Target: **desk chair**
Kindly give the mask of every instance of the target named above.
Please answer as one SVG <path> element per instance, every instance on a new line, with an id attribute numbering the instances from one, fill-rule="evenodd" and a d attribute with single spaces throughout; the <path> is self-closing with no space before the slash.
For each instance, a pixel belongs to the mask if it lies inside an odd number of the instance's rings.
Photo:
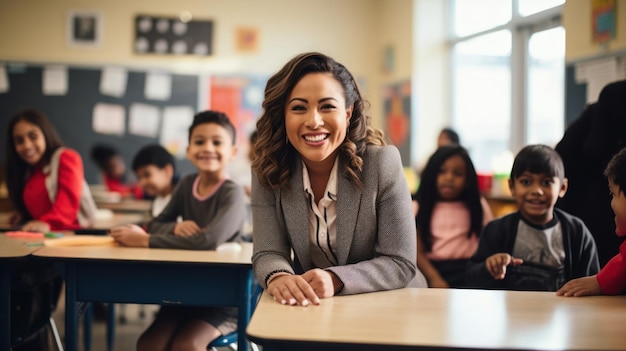
<path id="1" fill-rule="evenodd" d="M 239 335 L 238 330 L 236 330 L 229 334 L 220 337 L 214 340 L 208 345 L 207 350 L 212 351 L 217 351 L 217 347 L 227 347 L 232 350 L 237 351 L 237 344 Z M 251 301 L 252 310 L 254 310 L 263 291 L 260 285 L 255 281 L 252 289 L 252 293 L 250 297 Z M 250 346 L 253 351 L 259 351 L 258 346 L 250 342 Z M 245 331 L 241 331 L 243 337 L 245 337 Z"/>
<path id="2" fill-rule="evenodd" d="M 11 349 L 22 349 L 19 347 L 34 347 L 27 344 L 38 340 L 35 339 L 45 337 L 45 342 L 48 343 L 48 331 L 52 332 L 54 338 L 56 349 L 60 351 L 64 350 L 56 324 L 52 316 L 56 308 L 59 297 L 62 289 L 63 281 L 60 276 L 45 276 L 46 281 L 38 281 L 34 279 L 35 285 L 18 287 L 12 291 L 11 316 L 16 317 L 11 320 L 12 327 L 11 344 Z M 25 280 L 28 275 L 21 275 L 20 279 Z"/>

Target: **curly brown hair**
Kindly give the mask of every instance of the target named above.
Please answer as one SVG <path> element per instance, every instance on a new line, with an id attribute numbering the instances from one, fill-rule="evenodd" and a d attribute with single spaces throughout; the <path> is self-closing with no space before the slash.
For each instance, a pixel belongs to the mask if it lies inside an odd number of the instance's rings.
<path id="1" fill-rule="evenodd" d="M 254 147 L 255 159 L 251 167 L 257 175 L 260 184 L 270 189 L 288 185 L 289 180 L 295 168 L 295 163 L 291 161 L 296 158 L 297 152 L 293 146 L 287 142 L 287 135 L 285 125 L 285 104 L 296 84 L 306 75 L 312 73 L 330 73 L 342 86 L 347 107 L 353 108 L 348 131 L 346 137 L 340 147 L 338 156 L 344 167 L 344 174 L 358 185 L 363 186 L 360 178 L 365 150 L 368 144 L 377 145 L 385 145 L 384 135 L 381 131 L 370 126 L 370 118 L 364 113 L 370 104 L 363 99 L 354 78 L 344 65 L 325 55 L 317 52 L 310 52 L 301 54 L 293 58 L 281 69 L 270 78 L 266 86 L 263 104 L 263 112 L 257 122 L 258 139 Z"/>

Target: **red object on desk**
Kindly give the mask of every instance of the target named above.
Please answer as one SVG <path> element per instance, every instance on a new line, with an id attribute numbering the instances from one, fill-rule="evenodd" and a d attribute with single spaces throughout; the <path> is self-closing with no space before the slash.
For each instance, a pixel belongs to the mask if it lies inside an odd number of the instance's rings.
<path id="1" fill-rule="evenodd" d="M 16 231 L 11 231 L 13 232 L 7 232 L 4 234 L 8 237 L 23 238 L 38 238 L 43 239 L 45 234 L 37 232 Z"/>
<path id="2" fill-rule="evenodd" d="M 481 194 L 486 195 L 490 193 L 492 188 L 493 180 L 493 176 L 492 174 L 484 173 L 477 173 L 477 178 L 479 190 Z"/>

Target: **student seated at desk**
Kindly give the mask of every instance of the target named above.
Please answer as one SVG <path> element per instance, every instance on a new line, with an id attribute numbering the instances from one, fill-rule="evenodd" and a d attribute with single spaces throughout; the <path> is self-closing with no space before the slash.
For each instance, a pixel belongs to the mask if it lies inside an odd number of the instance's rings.
<path id="1" fill-rule="evenodd" d="M 471 159 L 465 148 L 454 144 L 440 147 L 429 159 L 422 173 L 420 186 L 416 194 L 418 210 L 415 218 L 418 236 L 417 266 L 424 274 L 430 287 L 439 288 L 462 288 L 466 286 L 465 271 L 470 256 L 475 252 L 482 229 L 493 217 L 489 205 L 479 192 L 476 172 Z"/>
<path id="2" fill-rule="evenodd" d="M 138 226 L 134 225 L 112 228 L 111 234 L 119 244 L 126 246 L 207 250 L 214 250 L 222 243 L 236 241 L 240 239 L 246 214 L 244 189 L 228 178 L 226 173 L 227 165 L 234 157 L 236 152 L 235 139 L 235 129 L 226 115 L 220 112 L 206 111 L 195 115 L 193 123 L 189 129 L 189 145 L 187 149 L 187 158 L 198 168 L 198 173 L 184 177 L 174 191 L 170 201 L 160 214 L 149 223 L 147 229 L 148 233 Z M 221 335 L 227 335 L 237 328 L 237 308 L 200 307 L 187 308 L 172 306 L 162 306 L 153 324 L 140 337 L 137 346 L 137 350 L 205 350 L 210 342 Z M 182 216 L 183 222 L 177 222 L 177 216 Z"/>
<path id="3" fill-rule="evenodd" d="M 512 167 L 509 183 L 510 191 L 516 199 L 519 211 L 494 220 L 487 224 L 480 238 L 478 249 L 470 260 L 466 274 L 468 285 L 477 288 L 519 290 L 556 291 L 568 280 L 597 273 L 599 269 L 598 256 L 593 238 L 582 220 L 554 207 L 558 198 L 563 196 L 567 189 L 567 180 L 564 176 L 564 166 L 559 154 L 547 145 L 530 145 L 525 147 L 517 154 Z"/>
<path id="4" fill-rule="evenodd" d="M 575 279 L 566 283 L 562 288 L 557 291 L 557 295 L 566 296 L 611 295 L 626 294 L 626 240 L 619 246 L 619 253 L 610 260 L 597 275 Z M 608 183 L 611 195 L 611 207 L 615 216 L 614 220 L 616 227 L 615 233 L 621 237 L 626 236 L 626 147 L 615 155 L 610 161 L 604 172 L 605 175 L 608 179 Z"/>
<path id="5" fill-rule="evenodd" d="M 97 144 L 92 147 L 91 152 L 91 157 L 101 171 L 102 179 L 108 191 L 117 193 L 126 198 L 133 197 L 137 199 L 143 198 L 142 188 L 136 184 L 130 184 L 126 182 L 126 164 L 122 156 L 114 147 L 104 144 Z"/>
<path id="6" fill-rule="evenodd" d="M 252 261 L 257 280 L 279 303 L 304 306 L 320 303 L 320 298 L 427 285 L 416 265 L 416 232 L 411 210 L 411 201 L 398 150 L 385 144 L 382 132 L 369 126 L 369 119 L 365 114 L 366 102 L 362 98 L 353 76 L 343 65 L 320 53 L 305 53 L 295 57 L 269 79 L 265 90 L 264 111 L 257 123 L 258 138 L 255 147 L 256 158 L 253 163 L 252 192 L 252 206 L 254 229 L 254 252 Z"/>
<path id="7" fill-rule="evenodd" d="M 132 168 L 144 193 L 153 198 L 150 213 L 151 217 L 157 217 L 169 202 L 171 198 L 174 188 L 178 182 L 179 178 L 176 174 L 174 158 L 163 146 L 156 144 L 152 144 L 141 148 L 134 157 L 132 163 Z"/>
<path id="8" fill-rule="evenodd" d="M 10 225 L 20 225 L 23 231 L 47 232 L 53 230 L 72 230 L 91 225 L 95 217 L 95 206 L 84 180 L 83 162 L 79 154 L 74 150 L 63 146 L 61 139 L 47 117 L 38 110 L 28 109 L 14 115 L 8 124 L 7 135 L 6 161 L 11 166 L 7 168 L 7 185 L 10 199 L 17 212 L 10 217 Z"/>
<path id="9" fill-rule="evenodd" d="M 44 114 L 34 109 L 28 109 L 16 113 L 9 122 L 7 130 L 7 144 L 6 151 L 8 192 L 16 213 L 10 217 L 10 225 L 21 225 L 21 230 L 35 232 L 48 232 L 52 230 L 73 230 L 81 227 L 81 199 L 87 196 L 93 206 L 90 210 L 96 210 L 89 193 L 83 192 L 87 185 L 84 181 L 82 159 L 76 151 L 62 146 L 62 142 L 53 126 Z M 11 321 L 13 350 L 48 350 L 47 334 L 38 333 L 35 338 L 23 334 L 42 325 L 46 325 L 58 300 L 62 285 L 62 277 L 48 262 L 28 259 L 15 266 L 12 278 Z M 15 342 L 18 335 L 27 341 L 18 346 Z M 86 216 L 87 224 L 92 217 Z"/>

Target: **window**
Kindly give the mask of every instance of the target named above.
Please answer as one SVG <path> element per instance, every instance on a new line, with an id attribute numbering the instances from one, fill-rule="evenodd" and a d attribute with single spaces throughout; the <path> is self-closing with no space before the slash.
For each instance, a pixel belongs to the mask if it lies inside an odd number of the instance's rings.
<path id="1" fill-rule="evenodd" d="M 542 143 L 554 146 L 562 136 L 565 122 L 564 109 L 565 33 L 560 24 L 560 16 L 563 0 L 451 0 L 452 34 L 451 39 L 452 73 L 451 124 L 461 135 L 463 145 L 467 147 L 478 171 L 491 172 L 497 167 L 493 164 L 505 154 L 513 152 L 530 143 Z"/>

